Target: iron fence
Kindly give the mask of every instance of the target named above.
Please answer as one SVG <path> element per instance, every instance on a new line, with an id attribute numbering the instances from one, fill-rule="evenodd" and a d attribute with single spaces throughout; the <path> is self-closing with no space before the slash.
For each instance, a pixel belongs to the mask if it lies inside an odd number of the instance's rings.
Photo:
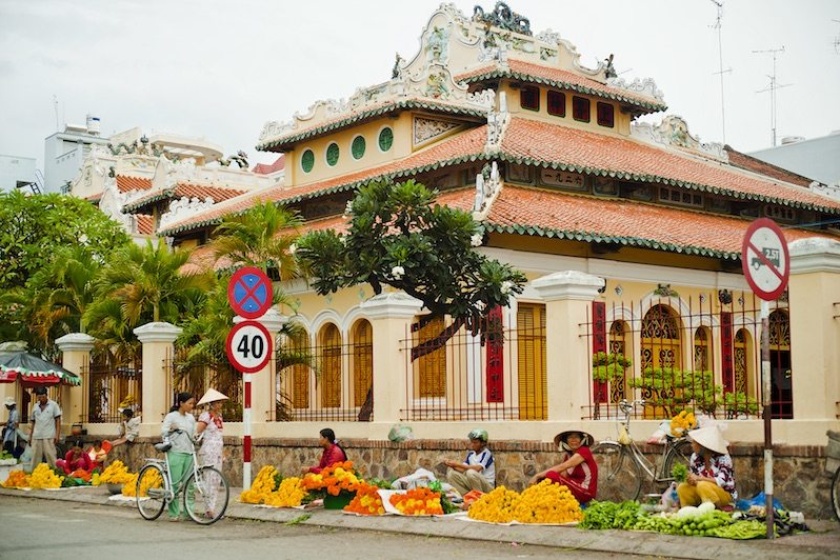
<path id="1" fill-rule="evenodd" d="M 140 357 L 128 362 L 118 362 L 108 355 L 104 355 L 93 358 L 88 367 L 89 381 L 88 391 L 87 409 L 82 412 L 88 423 L 118 423 L 121 419 L 120 406 L 125 405 L 140 408 L 142 395 L 142 361 Z"/>

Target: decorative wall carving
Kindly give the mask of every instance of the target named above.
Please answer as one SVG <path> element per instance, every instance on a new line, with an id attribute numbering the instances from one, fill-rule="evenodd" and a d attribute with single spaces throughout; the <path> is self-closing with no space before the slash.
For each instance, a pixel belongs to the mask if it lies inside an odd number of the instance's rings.
<path id="1" fill-rule="evenodd" d="M 202 200 L 197 197 L 190 198 L 184 197 L 171 202 L 168 211 L 161 215 L 159 229 L 163 229 L 170 224 L 183 220 L 195 214 L 208 209 L 216 203 L 211 196 Z"/>
<path id="2" fill-rule="evenodd" d="M 434 138 L 444 134 L 461 126 L 455 122 L 435 120 L 426 118 L 416 117 L 414 120 L 414 128 L 413 141 L 415 145 L 420 144 Z"/>
<path id="3" fill-rule="evenodd" d="M 606 82 L 608 86 L 655 98 L 660 101 L 664 101 L 664 94 L 657 86 L 655 82 L 652 78 L 647 78 L 641 79 L 637 78 L 628 83 L 625 79 L 617 77 L 608 78 Z M 607 68 L 603 62 L 598 65 Z"/>
<path id="4" fill-rule="evenodd" d="M 502 183 L 497 162 L 494 161 L 485 165 L 482 169 L 481 173 L 476 176 L 476 193 L 473 212 L 475 219 L 479 220 L 484 219 L 492 203 L 498 195 L 502 187 Z"/>

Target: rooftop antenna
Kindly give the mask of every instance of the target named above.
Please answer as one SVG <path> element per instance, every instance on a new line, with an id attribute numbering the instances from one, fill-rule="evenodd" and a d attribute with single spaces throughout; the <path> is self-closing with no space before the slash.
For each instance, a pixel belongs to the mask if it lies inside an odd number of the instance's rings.
<path id="1" fill-rule="evenodd" d="M 756 93 L 770 92 L 771 100 L 771 137 L 772 147 L 776 146 L 777 131 L 776 116 L 776 90 L 781 88 L 790 86 L 792 84 L 778 84 L 776 77 L 776 64 L 779 54 L 785 51 L 784 45 L 779 48 L 762 50 L 754 50 L 753 53 L 762 54 L 771 54 L 773 61 L 773 71 L 772 75 L 768 75 L 770 82 L 769 86 L 765 89 L 759 90 Z"/>
<path id="2" fill-rule="evenodd" d="M 840 34 L 838 34 L 838 35 L 833 41 L 833 45 L 837 53 L 840 54 Z M 832 21 L 840 24 L 840 20 L 833 19 Z"/>
<path id="3" fill-rule="evenodd" d="M 59 130 L 59 123 L 58 106 L 58 102 L 57 97 L 54 93 L 53 98 L 54 110 L 55 114 L 56 124 L 56 132 L 60 131 Z"/>
<path id="4" fill-rule="evenodd" d="M 721 106 L 722 132 L 722 140 L 724 144 L 726 144 L 725 133 L 725 113 L 724 90 L 724 74 L 732 71 L 732 68 L 723 69 L 722 54 L 722 34 L 721 30 L 722 26 L 723 6 L 723 0 L 710 0 L 717 6 L 717 14 L 716 21 L 713 27 L 717 30 L 719 51 L 719 71 L 716 73 L 720 76 Z"/>

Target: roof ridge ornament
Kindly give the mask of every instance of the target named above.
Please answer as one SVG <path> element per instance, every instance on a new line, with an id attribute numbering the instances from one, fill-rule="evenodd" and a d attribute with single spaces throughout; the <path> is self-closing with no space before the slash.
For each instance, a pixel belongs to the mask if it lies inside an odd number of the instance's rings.
<path id="1" fill-rule="evenodd" d="M 478 5 L 475 6 L 473 12 L 473 21 L 484 23 L 489 26 L 494 26 L 506 30 L 529 36 L 533 36 L 530 27 L 530 20 L 511 10 L 507 3 L 501 1 L 497 1 L 493 10 L 489 13 L 485 13 L 484 9 Z"/>
<path id="2" fill-rule="evenodd" d="M 485 164 L 482 168 L 480 173 L 476 177 L 476 186 L 475 201 L 473 211 L 473 218 L 477 221 L 483 221 L 487 216 L 494 200 L 497 198 L 502 189 L 502 183 L 497 161 L 493 161 Z"/>

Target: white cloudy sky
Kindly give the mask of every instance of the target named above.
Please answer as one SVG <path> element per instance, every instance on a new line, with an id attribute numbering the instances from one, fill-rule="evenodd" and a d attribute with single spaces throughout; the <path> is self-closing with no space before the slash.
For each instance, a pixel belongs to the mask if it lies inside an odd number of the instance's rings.
<path id="1" fill-rule="evenodd" d="M 35 157 L 43 169 L 43 140 L 66 122 L 83 124 L 88 112 L 100 117 L 104 136 L 139 125 L 147 134 L 166 132 L 210 140 L 230 153 L 243 148 L 254 161 L 271 161 L 273 155 L 257 153 L 253 148 L 266 120 L 285 121 L 317 100 L 349 97 L 356 88 L 389 80 L 395 52 L 408 59 L 418 51 L 420 34 L 440 0 L 317 0 L 299 1 L 241 0 L 0 0 L 0 154 Z M 722 39 L 725 101 L 725 142 L 744 152 L 765 148 L 771 144 L 771 109 L 768 88 L 773 65 L 771 54 L 754 52 L 784 48 L 777 61 L 777 123 L 777 136 L 820 137 L 840 127 L 840 0 L 723 0 Z M 687 118 L 691 131 L 705 142 L 723 140 L 716 4 L 711 0 L 510 0 L 510 8 L 530 19 L 534 33 L 550 28 L 576 45 L 584 65 L 592 66 L 613 52 L 622 78 L 653 77 L 664 92 L 670 113 Z M 456 0 L 455 5 L 468 16 L 476 3 L 491 11 L 496 0 Z"/>

